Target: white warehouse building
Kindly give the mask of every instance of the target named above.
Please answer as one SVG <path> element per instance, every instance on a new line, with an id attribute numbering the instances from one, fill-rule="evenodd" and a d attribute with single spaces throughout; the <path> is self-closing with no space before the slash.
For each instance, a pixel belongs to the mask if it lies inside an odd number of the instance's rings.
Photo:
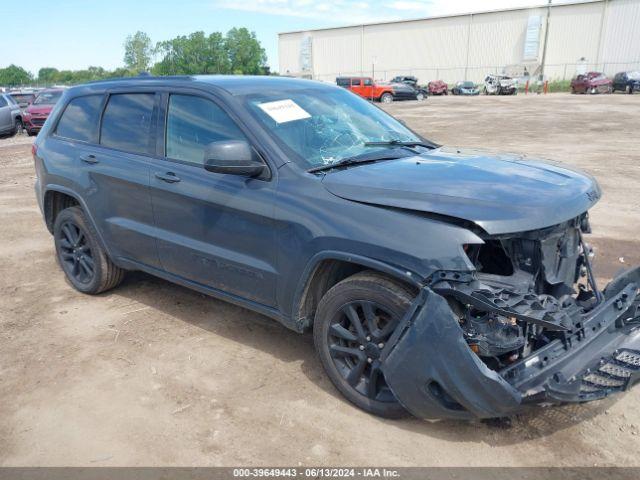
<path id="1" fill-rule="evenodd" d="M 283 33 L 279 34 L 279 74 L 311 78 L 334 83 L 337 76 L 372 76 L 379 80 L 388 80 L 397 75 L 415 75 L 422 84 L 438 78 L 450 83 L 461 80 L 482 81 L 486 74 L 526 68 L 531 75 L 543 73 L 549 80 L 570 79 L 576 72 L 601 71 L 609 75 L 626 70 L 640 70 L 640 0 L 590 0 L 578 2 L 466 14 Z"/>

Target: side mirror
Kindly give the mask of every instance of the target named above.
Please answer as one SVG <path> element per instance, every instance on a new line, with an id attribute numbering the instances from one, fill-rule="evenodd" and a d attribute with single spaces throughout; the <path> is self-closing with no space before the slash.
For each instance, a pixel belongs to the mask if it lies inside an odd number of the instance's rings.
<path id="1" fill-rule="evenodd" d="M 245 176 L 250 177 L 256 177 L 264 174 L 267 168 L 263 161 L 260 159 L 248 142 L 236 140 L 212 142 L 205 148 L 204 157 L 204 166 L 205 170 L 215 173 Z"/>

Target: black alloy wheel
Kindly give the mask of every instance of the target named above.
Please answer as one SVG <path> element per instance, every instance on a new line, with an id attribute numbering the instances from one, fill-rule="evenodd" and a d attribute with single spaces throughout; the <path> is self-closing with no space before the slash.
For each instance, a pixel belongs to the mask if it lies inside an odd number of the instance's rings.
<path id="1" fill-rule="evenodd" d="M 343 280 L 331 288 L 322 298 L 318 305 L 313 327 L 314 341 L 322 366 L 336 388 L 350 401 L 367 412 L 389 418 L 399 418 L 409 414 L 398 401 L 385 380 L 380 358 L 385 347 L 415 295 L 410 287 L 377 272 L 364 271 Z"/>
<path id="2" fill-rule="evenodd" d="M 331 356 L 336 367 L 345 381 L 359 393 L 373 400 L 383 402 L 397 402 L 386 383 L 380 369 L 380 356 L 385 345 L 399 321 L 388 311 L 382 306 L 376 303 L 367 301 L 356 301 L 345 304 L 337 313 L 331 323 L 328 342 Z"/>
<path id="3" fill-rule="evenodd" d="M 80 206 L 72 206 L 61 211 L 55 219 L 53 227 L 54 241 L 58 261 L 67 278 L 74 288 L 83 293 L 90 294 L 97 294 L 113 288 L 120 284 L 126 272 L 111 261 L 99 240 L 99 236 L 92 223 L 88 220 Z"/>
<path id="4" fill-rule="evenodd" d="M 86 233 L 76 224 L 70 220 L 62 223 L 58 232 L 59 256 L 63 270 L 72 279 L 81 284 L 89 284 L 94 279 L 95 273 L 95 264 L 91 249 L 87 239 Z"/>

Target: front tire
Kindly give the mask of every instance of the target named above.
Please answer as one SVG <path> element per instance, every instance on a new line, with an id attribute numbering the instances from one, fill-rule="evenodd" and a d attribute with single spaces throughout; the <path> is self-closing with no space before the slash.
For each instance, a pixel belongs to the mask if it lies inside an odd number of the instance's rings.
<path id="1" fill-rule="evenodd" d="M 80 207 L 75 206 L 66 209 L 59 213 L 55 220 L 53 230 L 56 254 L 58 262 L 72 286 L 78 291 L 88 294 L 98 294 L 115 287 L 122 281 L 125 272 L 111 262 L 98 239 L 98 235 Z"/>
<path id="2" fill-rule="evenodd" d="M 13 135 L 16 135 L 22 132 L 24 127 L 21 119 L 16 119 L 14 125 Z"/>
<path id="3" fill-rule="evenodd" d="M 425 97 L 426 96 L 422 93 L 418 93 L 416 96 L 416 100 L 420 102 L 424 101 Z"/>
<path id="4" fill-rule="evenodd" d="M 393 102 L 393 95 L 390 93 L 383 93 L 380 98 L 380 102 L 385 104 L 389 104 Z"/>
<path id="5" fill-rule="evenodd" d="M 323 368 L 334 385 L 349 401 L 367 412 L 386 418 L 400 418 L 408 415 L 385 382 L 380 366 L 379 357 L 383 348 L 410 304 L 415 295 L 409 288 L 396 281 L 375 272 L 366 271 L 354 275 L 338 283 L 325 294 L 319 303 L 315 317 L 313 328 L 314 343 Z"/>

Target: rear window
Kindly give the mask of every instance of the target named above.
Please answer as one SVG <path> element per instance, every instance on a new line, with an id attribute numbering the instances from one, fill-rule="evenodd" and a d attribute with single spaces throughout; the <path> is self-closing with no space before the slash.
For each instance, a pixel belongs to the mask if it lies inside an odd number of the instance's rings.
<path id="1" fill-rule="evenodd" d="M 350 79 L 348 78 L 337 78 L 336 83 L 340 86 L 350 86 Z"/>
<path id="2" fill-rule="evenodd" d="M 100 111 L 103 95 L 91 95 L 89 96 L 79 97 L 71 100 L 64 110 L 56 129 L 56 135 L 62 137 L 85 142 L 97 142 L 97 137 Z"/>
<path id="3" fill-rule="evenodd" d="M 117 94 L 111 95 L 103 117 L 100 143 L 105 146 L 124 151 L 135 153 L 146 154 L 154 151 L 151 128 L 155 94 L 151 93 L 137 93 L 135 94 Z"/>

